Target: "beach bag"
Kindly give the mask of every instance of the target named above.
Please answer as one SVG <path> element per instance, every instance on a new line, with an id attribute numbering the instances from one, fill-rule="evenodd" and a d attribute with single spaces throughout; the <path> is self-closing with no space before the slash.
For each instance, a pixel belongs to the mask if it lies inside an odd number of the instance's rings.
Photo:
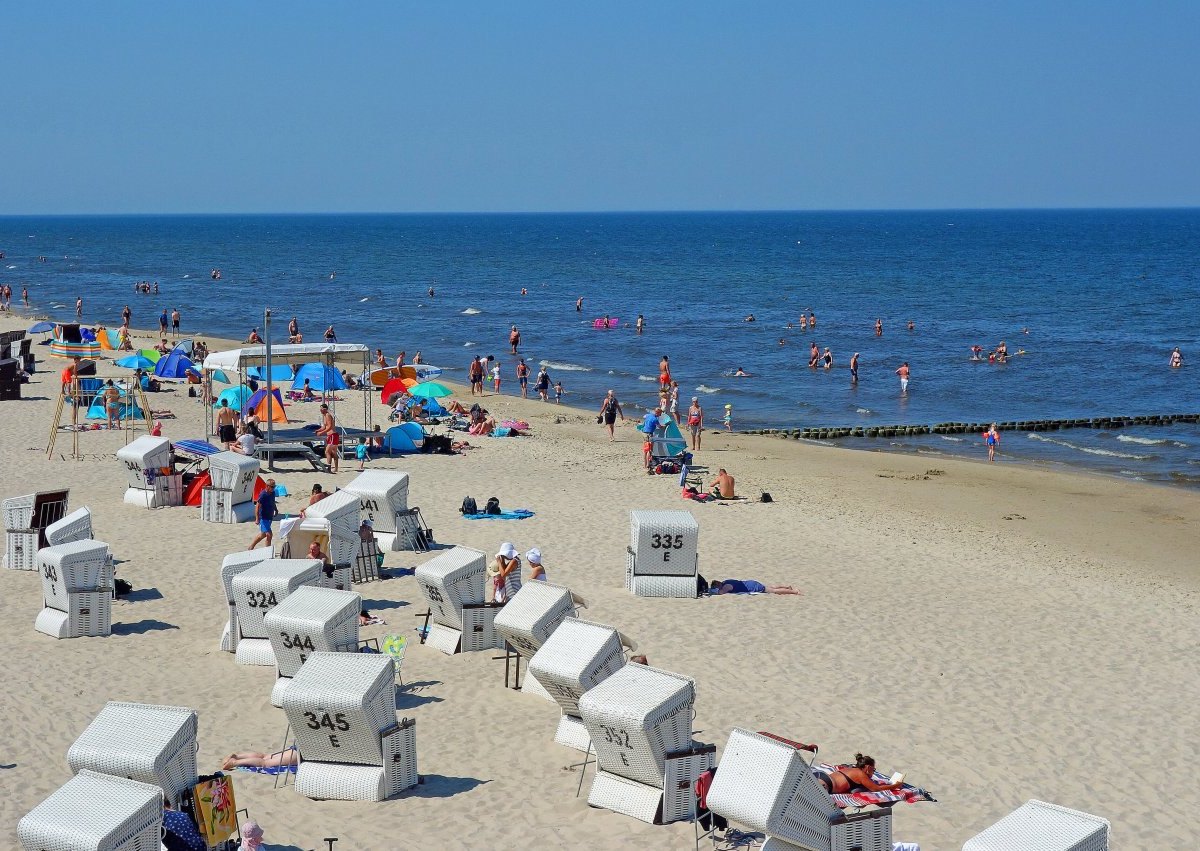
<path id="1" fill-rule="evenodd" d="M 709 583 L 703 575 L 697 573 L 697 580 L 696 595 L 698 598 L 707 596 L 709 592 Z"/>
<path id="2" fill-rule="evenodd" d="M 471 515 L 479 513 L 477 504 L 475 499 L 471 496 L 467 496 L 463 499 L 460 512 L 465 515 Z"/>
<path id="3" fill-rule="evenodd" d="M 500 515 L 502 512 L 498 498 L 494 496 L 487 500 L 484 511 L 485 514 L 492 515 Z"/>
<path id="4" fill-rule="evenodd" d="M 496 575 L 493 579 L 493 602 L 498 603 L 505 603 L 507 600 L 506 589 L 504 581 L 500 575 Z"/>

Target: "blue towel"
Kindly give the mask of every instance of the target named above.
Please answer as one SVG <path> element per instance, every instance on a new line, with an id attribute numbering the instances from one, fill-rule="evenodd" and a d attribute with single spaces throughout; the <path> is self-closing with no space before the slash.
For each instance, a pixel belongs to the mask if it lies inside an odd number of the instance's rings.
<path id="1" fill-rule="evenodd" d="M 463 517 L 470 520 L 485 519 L 510 520 L 516 520 L 525 519 L 534 516 L 534 511 L 526 509 L 515 509 L 497 514 L 478 513 L 472 514 L 464 514 Z"/>
<path id="2" fill-rule="evenodd" d="M 262 774 L 273 776 L 284 773 L 295 773 L 298 768 L 294 765 L 279 767 L 266 767 L 238 766 L 235 770 L 239 771 Z"/>

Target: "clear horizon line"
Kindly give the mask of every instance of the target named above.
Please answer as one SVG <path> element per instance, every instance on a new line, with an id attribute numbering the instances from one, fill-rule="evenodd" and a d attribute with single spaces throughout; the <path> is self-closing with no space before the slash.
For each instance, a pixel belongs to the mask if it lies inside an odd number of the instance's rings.
<path id="1" fill-rule="evenodd" d="M 194 211 L 110 212 L 0 213 L 0 219 L 25 218 L 177 217 L 202 217 L 335 216 L 538 216 L 561 215 L 663 215 L 760 214 L 870 213 L 971 213 L 994 212 L 1108 212 L 1131 211 L 1183 211 L 1200 209 L 1200 204 L 1188 205 L 974 207 L 908 207 L 752 208 L 615 209 L 513 210 L 417 210 L 273 211 L 269 210 L 247 211 Z"/>

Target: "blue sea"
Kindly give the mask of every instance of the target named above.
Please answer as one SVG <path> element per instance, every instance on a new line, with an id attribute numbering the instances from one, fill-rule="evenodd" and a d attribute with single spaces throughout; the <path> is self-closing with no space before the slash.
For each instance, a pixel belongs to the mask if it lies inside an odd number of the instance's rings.
<path id="1" fill-rule="evenodd" d="M 507 331 L 515 323 L 523 334 L 522 355 L 565 385 L 567 402 L 592 408 L 611 386 L 629 411 L 655 404 L 658 358 L 667 353 L 686 400 L 696 394 L 714 423 L 731 403 L 735 429 L 1091 417 L 1200 412 L 1200 210 L 1117 210 L 626 214 L 66 217 L 0 217 L 0 282 L 29 287 L 34 308 L 59 318 L 73 317 L 75 296 L 85 297 L 85 320 L 118 326 L 123 305 L 131 305 L 134 326 L 154 327 L 161 309 L 180 308 L 184 326 L 242 340 L 271 306 L 278 341 L 294 314 L 311 342 L 332 322 L 339 338 L 421 356 L 461 380 L 472 355 L 497 355 L 514 386 Z M 1193 425 L 1004 435 L 1002 461 L 1071 466 L 1136 479 L 1200 487 L 1200 431 Z M 978 435 L 841 441 L 848 447 L 983 457 Z M 970 361 L 971 345 L 992 349 L 1003 340 L 1014 357 L 1004 366 Z M 829 371 L 807 367 L 811 342 L 831 349 L 836 365 Z M 913 370 L 910 392 L 902 397 L 894 370 L 905 360 Z M 158 281 L 161 296 L 135 295 L 133 282 Z M 1187 365 L 1176 371 L 1166 367 L 1172 347 L 1181 346 Z M 860 352 L 860 382 L 851 387 L 847 361 Z M 800 311 L 816 313 L 817 330 L 799 330 Z M 620 321 L 612 330 L 594 330 L 593 320 L 607 315 Z M 638 313 L 646 318 L 645 334 L 632 331 Z M 739 366 L 752 377 L 731 376 Z"/>

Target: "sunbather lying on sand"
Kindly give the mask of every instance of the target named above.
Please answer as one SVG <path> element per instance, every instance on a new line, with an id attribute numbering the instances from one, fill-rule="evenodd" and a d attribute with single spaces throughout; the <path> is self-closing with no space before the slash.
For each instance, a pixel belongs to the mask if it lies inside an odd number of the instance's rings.
<path id="1" fill-rule="evenodd" d="M 903 787 L 903 782 L 884 784 L 875 783 L 872 778 L 876 768 L 874 758 L 858 753 L 855 766 L 845 765 L 837 765 L 837 770 L 829 774 L 819 773 L 815 775 L 830 794 L 845 793 L 862 789 L 869 791 L 891 791 Z"/>
<path id="2" fill-rule="evenodd" d="M 235 752 L 225 759 L 222 764 L 222 769 L 227 771 L 237 767 L 247 766 L 245 767 L 269 768 L 298 765 L 300 761 L 299 752 L 293 747 L 280 752 L 269 754 L 261 752 Z"/>
<path id="3" fill-rule="evenodd" d="M 764 593 L 780 595 L 802 595 L 804 592 L 789 585 L 773 585 L 769 586 L 753 580 L 724 579 L 726 580 L 712 580 L 710 587 L 710 594 L 716 595 L 725 594 L 743 594 Z"/>

